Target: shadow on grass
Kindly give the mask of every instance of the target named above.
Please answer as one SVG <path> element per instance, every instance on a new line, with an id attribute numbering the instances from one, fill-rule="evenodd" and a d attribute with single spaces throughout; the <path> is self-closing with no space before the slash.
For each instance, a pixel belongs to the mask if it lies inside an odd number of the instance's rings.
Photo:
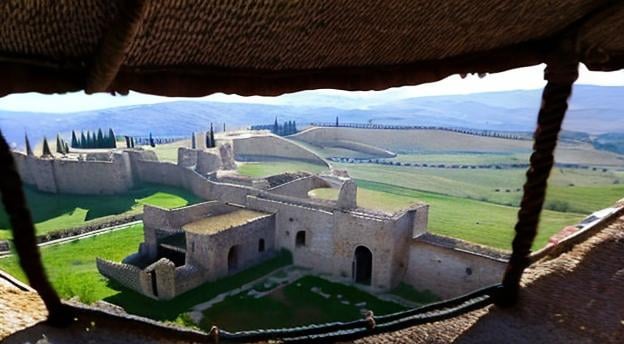
<path id="1" fill-rule="evenodd" d="M 112 215 L 117 215 L 130 211 L 133 207 L 137 205 L 137 201 L 153 195 L 159 192 L 171 194 L 179 197 L 185 200 L 189 203 L 195 203 L 201 200 L 191 193 L 181 189 L 167 186 L 147 184 L 121 195 L 76 195 L 48 193 L 39 191 L 32 187 L 28 186 L 24 187 L 24 191 L 32 214 L 33 222 L 38 223 L 53 219 L 65 215 L 72 215 L 78 208 L 87 210 L 85 221 Z M 0 211 L 0 229 L 6 229 L 10 228 L 8 217 L 3 208 Z"/>
<path id="2" fill-rule="evenodd" d="M 276 256 L 265 262 L 236 274 L 211 282 L 206 283 L 171 300 L 165 301 L 154 300 L 138 293 L 130 290 L 113 281 L 109 281 L 107 286 L 120 291 L 120 293 L 106 298 L 103 300 L 122 307 L 129 313 L 147 317 L 152 319 L 164 321 L 175 321 L 180 315 L 199 303 L 205 302 L 221 294 L 262 277 L 275 270 L 283 267 L 292 264 L 292 257 L 289 251 L 283 250 Z"/>

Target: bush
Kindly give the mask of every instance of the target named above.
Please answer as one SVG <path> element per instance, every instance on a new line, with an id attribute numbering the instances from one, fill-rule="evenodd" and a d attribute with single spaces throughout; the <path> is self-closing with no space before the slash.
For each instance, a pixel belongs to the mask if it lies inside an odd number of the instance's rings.
<path id="1" fill-rule="evenodd" d="M 566 212 L 570 211 L 570 204 L 566 201 L 556 200 L 551 201 L 547 202 L 544 208 L 547 209 L 562 212 Z"/>

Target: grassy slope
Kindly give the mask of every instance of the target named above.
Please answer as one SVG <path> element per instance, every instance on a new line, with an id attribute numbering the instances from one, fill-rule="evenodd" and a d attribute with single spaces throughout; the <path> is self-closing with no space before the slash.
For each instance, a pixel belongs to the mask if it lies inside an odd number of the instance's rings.
<path id="1" fill-rule="evenodd" d="M 520 169 L 496 170 L 481 170 L 416 168 L 368 164 L 338 164 L 339 167 L 348 169 L 350 175 L 357 179 L 386 183 L 407 188 L 490 202 L 505 205 L 518 206 L 522 194 L 521 189 L 525 179 L 524 170 Z M 546 203 L 546 208 L 554 208 L 557 202 L 567 203 L 567 211 L 583 213 L 588 214 L 596 210 L 612 205 L 615 201 L 624 196 L 624 181 L 618 173 L 568 169 L 554 169 L 551 175 Z"/>
<path id="2" fill-rule="evenodd" d="M 517 208 L 505 206 L 474 200 L 420 191 L 392 185 L 362 180 L 358 180 L 358 204 L 363 207 L 393 211 L 404 208 L 418 201 L 422 201 L 430 204 L 428 230 L 434 233 L 458 238 L 484 245 L 506 250 L 509 250 L 513 236 L 513 228 L 517 215 Z M 562 213 L 546 210 L 543 214 L 538 235 L 533 245 L 534 249 L 543 246 L 551 235 L 567 225 L 578 223 L 582 219 L 583 215 L 572 213 Z M 332 189 L 314 190 L 316 197 L 334 198 L 336 191 Z"/>
<path id="3" fill-rule="evenodd" d="M 294 161 L 283 161 L 262 162 L 253 162 L 241 163 L 238 169 L 240 174 L 252 177 L 264 177 L 286 172 L 309 171 L 307 172 L 318 173 L 328 170 L 323 166 L 304 162 Z"/>
<path id="4" fill-rule="evenodd" d="M 201 200 L 185 190 L 166 186 L 154 185 L 147 185 L 140 188 L 132 190 L 128 193 L 123 195 L 97 196 L 90 196 L 59 194 L 54 194 L 37 191 L 31 188 L 25 188 L 25 191 L 38 234 L 42 234 L 57 230 L 78 226 L 97 219 L 101 220 L 105 217 L 123 214 L 141 213 L 143 204 L 150 204 L 168 208 L 183 206 L 189 203 L 194 203 Z M 0 239 L 11 238 L 10 225 L 6 214 L 2 208 L 0 212 Z"/>
<path id="5" fill-rule="evenodd" d="M 129 254 L 136 251 L 139 244 L 143 239 L 143 225 L 136 225 L 129 228 L 102 235 L 88 238 L 62 245 L 41 248 L 41 252 L 47 273 L 55 289 L 59 292 L 61 297 L 66 299 L 77 296 L 84 302 L 90 303 L 119 293 L 118 289 L 109 284 L 105 278 L 98 273 L 95 263 L 95 257 L 101 257 L 115 261 L 119 261 Z M 27 281 L 18 263 L 15 255 L 7 258 L 0 259 L 0 268 L 8 272 L 23 281 Z"/>

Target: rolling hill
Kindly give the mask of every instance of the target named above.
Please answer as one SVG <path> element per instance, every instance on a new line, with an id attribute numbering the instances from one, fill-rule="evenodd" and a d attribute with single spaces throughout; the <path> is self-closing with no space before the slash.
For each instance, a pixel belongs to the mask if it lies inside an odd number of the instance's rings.
<path id="1" fill-rule="evenodd" d="M 27 131 L 33 141 L 40 140 L 43 135 L 54 136 L 58 132 L 67 133 L 73 129 L 92 129 L 113 127 L 118 134 L 135 135 L 146 135 L 150 132 L 157 136 L 184 136 L 195 130 L 206 129 L 212 121 L 220 128 L 222 123 L 227 123 L 229 128 L 243 127 L 252 124 L 271 123 L 277 115 L 280 120 L 296 120 L 300 125 L 311 122 L 333 122 L 337 116 L 344 122 L 368 122 L 389 124 L 446 126 L 509 131 L 532 131 L 540 99 L 541 90 L 522 90 L 517 91 L 395 99 L 391 99 L 386 102 L 377 94 L 368 101 L 362 96 L 349 97 L 322 93 L 312 96 L 308 93 L 297 93 L 284 95 L 273 105 L 250 103 L 230 103 L 200 100 L 194 101 L 181 101 L 62 114 L 0 111 L 0 128 L 11 144 L 22 145 L 24 132 Z M 568 115 L 564 124 L 566 130 L 598 134 L 610 132 L 624 133 L 624 101 L 624 87 L 612 87 L 577 85 L 574 91 Z"/>

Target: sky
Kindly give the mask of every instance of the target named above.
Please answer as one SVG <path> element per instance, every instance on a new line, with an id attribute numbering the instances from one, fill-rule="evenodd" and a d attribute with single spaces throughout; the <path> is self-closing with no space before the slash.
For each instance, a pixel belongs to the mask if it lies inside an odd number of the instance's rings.
<path id="1" fill-rule="evenodd" d="M 86 95 L 82 92 L 52 95 L 33 93 L 14 94 L 0 98 L 0 110 L 13 111 L 54 113 L 68 113 L 116 107 L 158 103 L 183 100 L 254 103 L 285 105 L 319 105 L 317 95 L 336 95 L 336 104 L 326 104 L 330 106 L 349 108 L 361 108 L 406 98 L 426 96 L 476 93 L 541 88 L 546 84 L 543 78 L 543 65 L 486 75 L 483 79 L 475 75 L 470 75 L 463 79 L 456 75 L 437 82 L 415 86 L 408 86 L 392 88 L 382 91 L 346 91 L 326 89 L 305 91 L 274 97 L 253 96 L 249 97 L 219 93 L 199 98 L 174 98 L 150 95 L 133 92 L 126 96 L 113 96 L 109 94 Z M 581 65 L 577 84 L 584 84 L 610 86 L 624 86 L 624 71 L 610 72 L 591 72 Z"/>

